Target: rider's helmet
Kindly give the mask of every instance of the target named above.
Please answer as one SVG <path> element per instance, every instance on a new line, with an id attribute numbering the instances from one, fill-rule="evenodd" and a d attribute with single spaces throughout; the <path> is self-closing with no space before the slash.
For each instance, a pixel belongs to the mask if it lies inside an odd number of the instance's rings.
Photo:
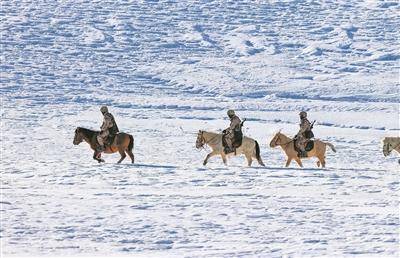
<path id="1" fill-rule="evenodd" d="M 300 118 L 306 118 L 307 117 L 307 113 L 305 111 L 301 111 L 299 114 Z"/>
<path id="2" fill-rule="evenodd" d="M 108 109 L 107 106 L 102 106 L 100 109 L 100 110 L 103 114 L 108 113 Z"/>
<path id="3" fill-rule="evenodd" d="M 228 110 L 227 113 L 228 116 L 231 117 L 235 115 L 235 111 L 233 110 Z"/>

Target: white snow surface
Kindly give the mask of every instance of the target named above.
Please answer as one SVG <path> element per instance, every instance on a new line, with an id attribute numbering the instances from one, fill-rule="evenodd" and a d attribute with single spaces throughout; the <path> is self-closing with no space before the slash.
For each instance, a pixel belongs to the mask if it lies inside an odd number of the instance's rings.
<path id="1" fill-rule="evenodd" d="M 160 1 L 5 1 L 1 2 L 0 18 L 1 40 L 1 201 L 1 253 L 5 256 L 50 256 L 81 255 L 165 257 L 174 256 L 204 257 L 363 256 L 399 257 L 399 168 L 397 152 L 383 158 L 381 141 L 386 136 L 399 136 L 399 52 L 400 4 L 396 1 Z M 240 117 L 248 118 L 243 132 L 259 142 L 265 168 L 253 162 L 253 167 L 247 167 L 243 156 L 229 158 L 227 167 L 215 156 L 206 167 L 201 164 L 209 149 L 197 150 L 195 146 L 197 130 L 220 131 L 228 125 L 226 109 L 234 108 Z M 119 154 L 105 155 L 106 164 L 96 163 L 87 144 L 72 145 L 76 126 L 98 129 L 102 119 L 99 109 L 101 105 L 108 105 L 122 131 L 134 134 L 136 164 L 129 164 L 128 158 L 118 166 Z M 327 169 L 317 168 L 315 159 L 304 160 L 304 169 L 293 163 L 285 169 L 285 156 L 281 149 L 271 149 L 268 144 L 278 129 L 292 137 L 298 130 L 298 112 L 302 110 L 308 111 L 310 120 L 317 120 L 314 131 L 316 137 L 335 145 L 337 153 L 327 150 Z"/>

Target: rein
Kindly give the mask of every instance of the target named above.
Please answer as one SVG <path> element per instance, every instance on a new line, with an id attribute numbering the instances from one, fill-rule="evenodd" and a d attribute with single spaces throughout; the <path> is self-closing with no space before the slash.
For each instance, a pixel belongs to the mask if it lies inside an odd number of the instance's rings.
<path id="1" fill-rule="evenodd" d="M 209 140 L 207 142 L 206 139 L 205 139 L 203 134 L 204 132 L 201 133 L 202 140 L 204 140 L 204 142 L 202 148 L 205 149 L 204 145 L 205 145 L 212 141 L 220 135 L 218 134 L 216 135 Z"/>

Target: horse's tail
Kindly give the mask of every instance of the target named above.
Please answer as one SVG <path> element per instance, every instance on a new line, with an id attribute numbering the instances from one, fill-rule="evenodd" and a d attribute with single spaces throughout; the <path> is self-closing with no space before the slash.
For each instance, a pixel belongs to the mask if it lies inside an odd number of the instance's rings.
<path id="1" fill-rule="evenodd" d="M 326 142 L 324 143 L 331 148 L 333 152 L 337 152 L 333 144 Z"/>
<path id="2" fill-rule="evenodd" d="M 132 151 L 134 143 L 134 141 L 133 136 L 129 134 L 129 137 L 130 141 L 128 147 L 128 151 Z"/>
<path id="3" fill-rule="evenodd" d="M 260 149 L 259 145 L 257 141 L 255 141 L 255 145 L 256 157 L 260 165 L 265 166 L 265 165 L 262 160 L 260 154 Z"/>

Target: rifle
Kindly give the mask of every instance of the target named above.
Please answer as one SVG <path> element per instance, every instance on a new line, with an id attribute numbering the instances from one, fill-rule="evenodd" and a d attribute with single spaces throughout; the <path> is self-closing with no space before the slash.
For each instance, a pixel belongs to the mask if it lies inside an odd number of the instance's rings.
<path id="1" fill-rule="evenodd" d="M 243 127 L 244 122 L 248 119 L 244 118 L 240 125 L 240 127 Z"/>
<path id="2" fill-rule="evenodd" d="M 315 122 L 317 121 L 315 120 L 314 120 L 311 125 L 310 128 L 310 130 L 312 130 Z"/>

